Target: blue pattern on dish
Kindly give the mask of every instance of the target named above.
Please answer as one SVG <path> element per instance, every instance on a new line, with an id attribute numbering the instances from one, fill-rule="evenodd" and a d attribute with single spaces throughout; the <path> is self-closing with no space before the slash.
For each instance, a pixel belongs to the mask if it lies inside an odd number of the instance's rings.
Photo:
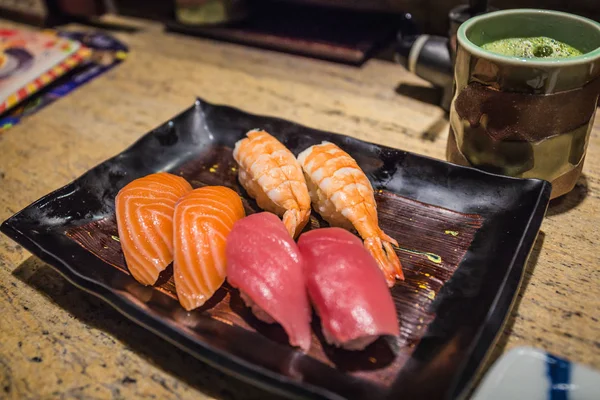
<path id="1" fill-rule="evenodd" d="M 569 398 L 571 371 L 571 363 L 568 361 L 547 353 L 546 354 L 547 374 L 550 381 L 549 400 L 568 400 Z"/>

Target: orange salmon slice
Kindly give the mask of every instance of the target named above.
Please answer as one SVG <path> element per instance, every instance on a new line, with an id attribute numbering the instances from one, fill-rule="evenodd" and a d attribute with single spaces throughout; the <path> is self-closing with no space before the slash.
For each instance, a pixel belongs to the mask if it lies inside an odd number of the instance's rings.
<path id="1" fill-rule="evenodd" d="M 244 217 L 245 213 L 241 199 L 236 192 L 228 188 L 220 186 L 206 186 L 192 191 L 180 199 L 175 208 L 174 221 L 174 275 L 176 290 L 180 304 L 188 311 L 201 306 L 207 301 L 224 282 L 226 275 L 226 259 L 225 250 L 227 237 L 235 222 Z"/>
<path id="2" fill-rule="evenodd" d="M 145 285 L 153 285 L 161 272 L 173 261 L 173 217 L 177 201 L 183 196 L 192 191 L 192 187 L 185 179 L 165 172 L 153 174 L 134 180 L 121 189 L 116 197 L 115 204 L 119 238 L 128 268 L 133 277 L 139 282 Z"/>

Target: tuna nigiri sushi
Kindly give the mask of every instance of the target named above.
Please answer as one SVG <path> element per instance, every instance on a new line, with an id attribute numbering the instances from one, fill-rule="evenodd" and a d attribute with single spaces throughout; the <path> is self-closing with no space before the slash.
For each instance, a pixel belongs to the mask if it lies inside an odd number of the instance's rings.
<path id="1" fill-rule="evenodd" d="M 268 323 L 279 322 L 288 335 L 289 342 L 305 351 L 309 349 L 311 341 L 310 321 L 311 312 L 303 277 L 302 262 L 297 245 L 293 240 L 281 220 L 274 214 L 264 212 L 251 215 L 237 222 L 229 235 L 226 247 L 228 283 L 240 290 L 242 298 L 258 318 Z"/>
<path id="2" fill-rule="evenodd" d="M 364 245 L 374 258 L 383 272 L 390 287 L 394 285 L 396 279 L 404 279 L 400 261 L 393 247 L 398 245 L 397 241 L 389 236 L 379 227 L 377 209 L 372 186 L 366 175 L 351 156 L 333 143 L 324 142 L 308 148 L 299 154 L 298 159 L 304 171 L 311 199 L 314 207 L 319 213 L 331 226 L 349 229 L 355 228 L 364 241 Z"/>
<path id="3" fill-rule="evenodd" d="M 134 180 L 121 189 L 115 199 L 116 216 L 119 238 L 128 268 L 133 277 L 139 282 L 145 285 L 151 285 L 155 283 L 159 275 L 173 260 L 173 215 L 176 202 L 183 196 L 192 190 L 190 184 L 183 178 L 163 172 L 150 175 Z"/>
<path id="4" fill-rule="evenodd" d="M 300 165 L 292 153 L 285 146 L 269 133 L 259 130 L 254 130 L 247 133 L 247 137 L 237 142 L 233 154 L 234 159 L 239 165 L 239 180 L 250 196 L 256 199 L 257 203 L 263 210 L 271 212 L 283 217 L 283 221 L 291 236 L 296 237 L 308 222 L 311 209 L 311 202 L 304 176 Z"/>
<path id="5" fill-rule="evenodd" d="M 203 305 L 224 282 L 226 275 L 225 243 L 235 222 L 244 217 L 245 213 L 241 199 L 237 193 L 228 188 L 220 186 L 207 186 L 194 190 L 180 199 L 175 208 L 174 219 L 174 275 L 176 290 L 180 304 L 188 311 Z"/>
<path id="6" fill-rule="evenodd" d="M 361 350 L 381 336 L 399 334 L 399 324 L 394 304 L 384 278 L 375 261 L 355 235 L 341 228 L 322 228 L 305 233 L 300 236 L 298 244 L 303 260 L 305 278 L 310 299 L 321 319 L 323 334 L 328 343 L 351 350 Z"/>

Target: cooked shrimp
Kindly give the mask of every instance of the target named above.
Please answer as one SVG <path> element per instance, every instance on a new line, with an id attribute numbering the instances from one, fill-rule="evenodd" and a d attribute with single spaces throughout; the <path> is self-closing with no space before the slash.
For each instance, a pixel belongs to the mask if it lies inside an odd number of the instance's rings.
<path id="1" fill-rule="evenodd" d="M 353 158 L 333 143 L 325 142 L 321 144 L 312 146 L 300 153 L 298 159 L 304 171 L 313 205 L 317 211 L 330 225 L 350 229 L 355 228 L 364 241 L 365 248 L 373 255 L 384 275 L 389 286 L 393 286 L 395 279 L 404 279 L 401 264 L 392 245 L 398 246 L 397 241 L 385 234 L 379 226 L 374 192 L 369 180 Z"/>
<path id="2" fill-rule="evenodd" d="M 254 198 L 262 209 L 276 214 L 283 218 L 284 224 L 292 237 L 296 237 L 302 230 L 308 221 L 311 212 L 310 199 L 305 179 L 300 165 L 292 153 L 281 143 L 267 132 L 260 130 L 253 130 L 247 133 L 247 137 L 237 142 L 233 154 L 234 159 L 239 165 L 238 177 L 241 184 L 246 190 L 250 196 Z"/>

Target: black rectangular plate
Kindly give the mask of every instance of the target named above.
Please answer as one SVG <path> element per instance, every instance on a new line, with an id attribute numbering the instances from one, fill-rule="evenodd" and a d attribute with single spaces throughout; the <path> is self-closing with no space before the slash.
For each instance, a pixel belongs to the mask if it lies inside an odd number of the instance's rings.
<path id="1" fill-rule="evenodd" d="M 493 343 L 517 293 L 527 259 L 548 205 L 551 187 L 547 181 L 508 178 L 310 128 L 276 118 L 252 115 L 229 107 L 213 105 L 198 99 L 192 107 L 144 136 L 127 150 L 95 167 L 70 184 L 38 200 L 3 223 L 0 230 L 59 271 L 69 282 L 107 301 L 126 316 L 179 347 L 223 371 L 277 393 L 295 398 L 420 399 L 456 398 L 466 390 Z M 324 344 L 321 336 L 315 335 L 311 351 L 307 356 L 287 346 L 279 328 L 259 323 L 241 305 L 237 293 L 226 285 L 206 307 L 187 314 L 175 301 L 168 274 L 155 289 L 138 285 L 128 274 L 118 246 L 111 239 L 114 227 L 114 196 L 130 180 L 162 170 L 184 175 L 195 186 L 222 183 L 246 195 L 236 183 L 230 149 L 249 129 L 262 128 L 274 134 L 295 154 L 322 140 L 334 142 L 354 156 L 376 189 L 382 227 L 407 247 L 398 251 L 408 279 L 391 290 L 401 319 L 401 336 L 395 341 L 379 341 L 360 352 L 339 351 Z M 248 211 L 257 211 L 256 205 L 246 197 Z M 316 216 L 310 223 L 314 227 L 323 223 Z M 91 240 L 82 240 L 84 231 Z M 318 318 L 313 329 L 318 332 Z"/>

